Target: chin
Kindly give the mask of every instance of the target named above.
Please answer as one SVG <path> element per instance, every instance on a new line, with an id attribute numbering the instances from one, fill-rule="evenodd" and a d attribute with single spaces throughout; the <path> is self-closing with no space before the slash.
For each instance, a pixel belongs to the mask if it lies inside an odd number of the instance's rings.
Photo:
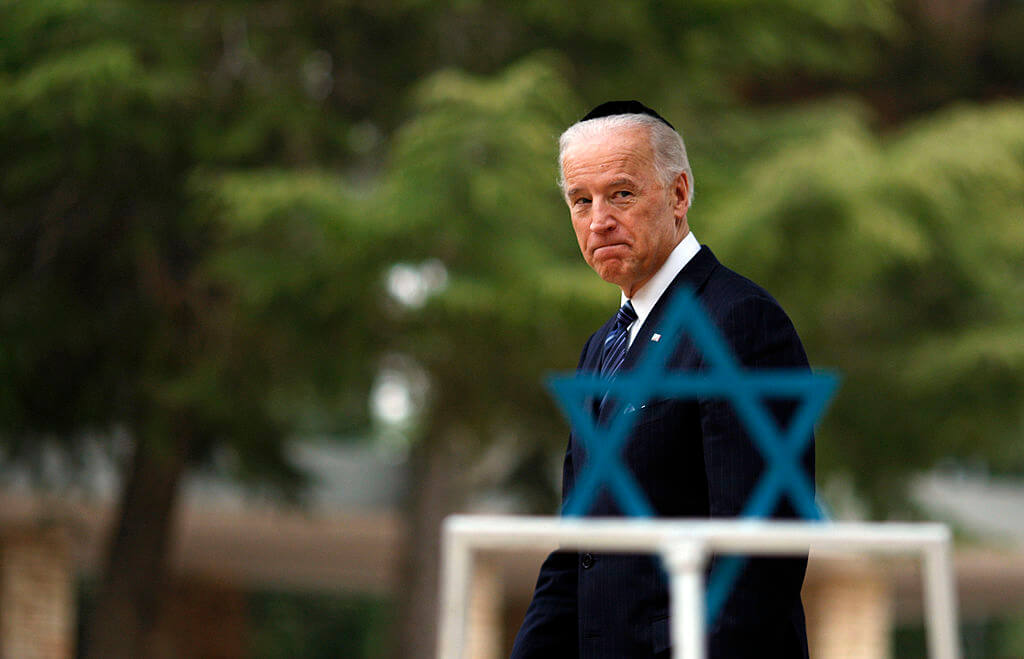
<path id="1" fill-rule="evenodd" d="M 610 259 L 600 259 L 591 266 L 604 280 L 609 281 L 623 278 L 627 273 L 628 268 L 622 260 L 609 258 Z"/>
<path id="2" fill-rule="evenodd" d="M 598 273 L 602 280 L 620 287 L 622 287 L 622 283 L 625 279 L 622 272 L 616 270 L 611 272 L 605 271 L 603 272 L 599 271 Z"/>

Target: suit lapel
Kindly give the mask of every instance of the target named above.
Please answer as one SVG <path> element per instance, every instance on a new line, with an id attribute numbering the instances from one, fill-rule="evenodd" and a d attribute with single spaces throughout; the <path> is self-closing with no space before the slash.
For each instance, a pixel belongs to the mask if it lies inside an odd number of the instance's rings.
<path id="1" fill-rule="evenodd" d="M 604 350 L 604 343 L 608 334 L 614 326 L 615 320 L 614 314 L 606 323 L 595 332 L 578 372 L 600 372 L 600 368 Z"/>

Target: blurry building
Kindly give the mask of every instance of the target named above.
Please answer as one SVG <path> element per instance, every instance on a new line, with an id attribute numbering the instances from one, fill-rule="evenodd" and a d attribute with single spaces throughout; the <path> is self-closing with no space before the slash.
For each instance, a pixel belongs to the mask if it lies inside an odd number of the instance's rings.
<path id="1" fill-rule="evenodd" d="M 176 578 L 165 597 L 167 613 L 161 628 L 162 657 L 245 657 L 248 645 L 245 593 L 257 588 L 357 592 L 384 597 L 398 587 L 396 564 L 403 528 L 397 509 L 404 481 L 404 465 L 391 454 L 366 445 L 311 441 L 300 444 L 295 457 L 315 475 L 306 507 L 288 507 L 255 496 L 208 475 L 190 476 L 183 501 L 173 563 Z M 75 655 L 76 583 L 96 572 L 111 515 L 110 505 L 116 485 L 112 462 L 98 454 L 87 466 L 86 478 L 72 486 L 53 474 L 50 492 L 42 493 L 18 473 L 7 473 L 0 499 L 0 659 L 64 659 Z M 920 568 L 911 561 L 878 561 L 867 558 L 812 555 L 804 591 L 813 658 L 889 658 L 893 626 L 920 622 L 922 611 Z M 934 476 L 920 479 L 913 489 L 918 502 L 932 513 L 972 532 L 982 543 L 958 550 L 956 561 L 962 619 L 970 621 L 1024 610 L 1024 486 L 997 485 L 975 478 Z M 470 643 L 474 659 L 505 657 L 532 592 L 543 551 L 495 553 L 481 557 L 473 584 Z"/>

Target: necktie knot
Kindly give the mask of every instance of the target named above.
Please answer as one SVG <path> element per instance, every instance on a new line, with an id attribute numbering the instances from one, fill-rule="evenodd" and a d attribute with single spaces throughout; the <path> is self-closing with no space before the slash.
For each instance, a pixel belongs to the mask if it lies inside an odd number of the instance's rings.
<path id="1" fill-rule="evenodd" d="M 621 330 L 626 328 L 638 318 L 638 316 L 630 300 L 628 301 L 620 307 L 616 315 L 616 319 L 615 330 Z"/>

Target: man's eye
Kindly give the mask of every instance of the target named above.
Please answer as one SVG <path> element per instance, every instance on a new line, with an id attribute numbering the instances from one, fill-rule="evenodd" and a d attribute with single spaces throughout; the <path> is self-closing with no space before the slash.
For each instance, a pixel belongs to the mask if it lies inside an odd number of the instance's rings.
<path id="1" fill-rule="evenodd" d="M 621 199 L 626 198 L 633 196 L 633 192 L 626 190 L 621 190 L 616 192 L 614 196 Z"/>
<path id="2" fill-rule="evenodd" d="M 589 198 L 585 198 L 581 197 L 582 198 L 577 198 L 573 203 L 577 206 L 588 204 L 589 204 L 591 200 Z"/>

